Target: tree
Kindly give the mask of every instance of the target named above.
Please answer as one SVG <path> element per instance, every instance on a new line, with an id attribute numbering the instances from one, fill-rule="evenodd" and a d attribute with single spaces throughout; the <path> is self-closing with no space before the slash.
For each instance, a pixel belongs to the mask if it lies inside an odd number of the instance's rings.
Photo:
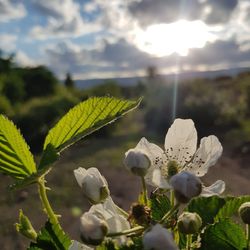
<path id="1" fill-rule="evenodd" d="M 70 73 L 68 72 L 66 75 L 66 80 L 65 78 L 64 85 L 68 88 L 74 88 L 74 81 L 73 81 Z"/>
<path id="2" fill-rule="evenodd" d="M 25 84 L 25 88 L 27 96 L 27 99 L 34 97 L 46 96 L 55 94 L 58 81 L 54 74 L 47 68 L 44 66 L 39 66 L 37 67 L 27 68 L 22 70 L 22 76 Z"/>

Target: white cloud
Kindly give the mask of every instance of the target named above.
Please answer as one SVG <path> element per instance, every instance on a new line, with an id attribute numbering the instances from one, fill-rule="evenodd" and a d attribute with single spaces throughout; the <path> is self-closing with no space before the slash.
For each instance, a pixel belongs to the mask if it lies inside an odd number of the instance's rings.
<path id="1" fill-rule="evenodd" d="M 27 13 L 25 8 L 23 4 L 21 3 L 13 3 L 9 0 L 0 0 L 0 22 L 8 22 L 14 19 L 19 19 L 25 17 Z"/>
<path id="2" fill-rule="evenodd" d="M 16 48 L 16 43 L 17 37 L 16 35 L 6 34 L 0 34 L 0 48 L 4 51 L 9 52 L 13 52 Z"/>
<path id="3" fill-rule="evenodd" d="M 43 61 L 40 60 L 39 63 L 35 60 L 31 58 L 26 54 L 22 51 L 20 50 L 15 54 L 15 58 L 18 64 L 24 67 L 30 67 L 28 66 L 32 67 L 36 66 L 40 64 L 43 64 Z"/>
<path id="4" fill-rule="evenodd" d="M 85 21 L 81 15 L 80 10 L 80 5 L 72 0 L 46 0 L 42 1 L 34 0 L 33 3 L 35 9 L 37 10 L 47 18 L 47 25 L 43 26 L 36 26 L 31 29 L 30 34 L 32 38 L 39 39 L 55 38 L 66 37 L 71 37 L 69 36 L 77 37 L 85 34 L 89 34 L 100 30 L 100 25 L 96 24 L 97 23 L 92 23 Z"/>

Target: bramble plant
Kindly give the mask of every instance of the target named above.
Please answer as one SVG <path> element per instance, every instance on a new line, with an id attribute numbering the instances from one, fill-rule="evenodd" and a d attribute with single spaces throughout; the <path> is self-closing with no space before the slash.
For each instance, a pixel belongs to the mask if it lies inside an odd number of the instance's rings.
<path id="1" fill-rule="evenodd" d="M 29 250 L 45 249 L 72 250 L 80 249 L 115 250 L 137 250 L 141 249 L 150 250 L 200 249 L 205 250 L 218 250 L 249 249 L 250 233 L 250 196 L 221 196 L 225 188 L 225 183 L 220 179 L 207 188 L 199 178 L 206 174 L 210 167 L 214 165 L 222 154 L 222 147 L 217 137 L 213 135 L 202 138 L 197 149 L 197 134 L 193 121 L 189 119 L 176 119 L 166 134 L 164 150 L 142 138 L 136 146 L 125 153 L 124 164 L 132 173 L 140 177 L 142 184 L 142 190 L 128 212 L 117 206 L 112 200 L 107 181 L 96 168 L 85 169 L 80 167 L 74 171 L 75 178 L 81 189 L 83 194 L 92 205 L 89 211 L 84 213 L 80 219 L 81 243 L 71 239 L 63 230 L 60 224 L 59 217 L 52 208 L 47 196 L 46 176 L 63 150 L 89 134 L 110 123 L 138 106 L 141 100 L 135 101 L 130 101 L 107 97 L 94 97 L 77 105 L 66 114 L 49 132 L 45 140 L 42 156 L 39 163 L 35 163 L 33 156 L 19 131 L 11 121 L 4 116 L 0 114 L 0 171 L 14 178 L 15 182 L 10 189 L 22 188 L 28 185 L 37 185 L 41 202 L 48 219 L 40 231 L 36 232 L 27 216 L 20 209 L 19 221 L 16 225 L 17 231 L 31 240 Z M 155 190 L 149 194 L 147 184 Z"/>

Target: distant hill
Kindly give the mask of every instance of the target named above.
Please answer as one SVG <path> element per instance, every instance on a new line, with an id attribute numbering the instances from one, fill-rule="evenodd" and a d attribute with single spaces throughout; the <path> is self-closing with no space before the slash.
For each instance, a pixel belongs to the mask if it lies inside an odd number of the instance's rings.
<path id="1" fill-rule="evenodd" d="M 233 77 L 237 75 L 242 72 L 249 71 L 250 71 L 250 68 L 234 68 L 230 69 L 211 71 L 193 71 L 181 72 L 179 75 L 179 80 L 185 80 L 199 78 L 214 78 L 224 76 L 229 76 Z M 99 85 L 109 80 L 116 81 L 119 85 L 124 86 L 131 86 L 135 85 L 138 81 L 142 81 L 146 79 L 146 77 L 124 77 L 122 78 L 117 78 L 97 79 L 75 80 L 76 86 L 83 89 Z M 170 82 L 174 80 L 176 76 L 175 74 L 167 74 L 165 75 L 159 75 L 160 77 L 164 79 L 168 82 Z"/>

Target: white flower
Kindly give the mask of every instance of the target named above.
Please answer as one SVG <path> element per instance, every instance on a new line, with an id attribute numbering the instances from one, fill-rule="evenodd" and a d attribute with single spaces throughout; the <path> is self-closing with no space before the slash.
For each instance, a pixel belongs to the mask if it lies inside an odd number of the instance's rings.
<path id="1" fill-rule="evenodd" d="M 125 166 L 136 175 L 141 176 L 145 176 L 149 167 L 151 166 L 151 163 L 149 158 L 146 153 L 142 152 L 144 151 L 134 149 L 130 149 L 125 153 L 125 157 L 124 162 Z"/>
<path id="2" fill-rule="evenodd" d="M 122 214 L 120 212 L 117 208 L 117 207 L 111 198 L 110 196 L 103 204 L 100 204 L 94 205 L 90 208 L 89 212 L 94 214 L 99 217 L 105 220 L 108 226 L 108 233 L 115 233 L 130 229 L 130 225 L 126 217 Z M 118 236 L 117 239 L 118 243 L 125 243 L 126 241 L 126 237 L 124 236 Z"/>
<path id="3" fill-rule="evenodd" d="M 212 135 L 202 138 L 198 150 L 197 147 L 197 133 L 193 121 L 190 119 L 176 119 L 166 134 L 165 141 L 164 150 L 152 143 L 149 143 L 144 137 L 140 140 L 135 149 L 145 152 L 150 159 L 152 164 L 145 177 L 146 181 L 153 186 L 166 189 L 170 188 L 169 180 L 173 175 L 182 171 L 186 171 L 192 173 L 198 177 L 204 176 L 207 172 L 209 168 L 215 164 L 222 153 L 222 148 L 221 144 L 216 136 Z M 203 187 L 202 195 L 208 196 L 221 193 L 225 190 L 225 185 L 224 181 L 219 180 L 209 187 Z"/>
<path id="4" fill-rule="evenodd" d="M 84 243 L 94 245 L 99 245 L 104 239 L 108 231 L 108 226 L 104 218 L 100 218 L 94 214 L 90 212 L 86 212 L 81 216 L 80 221 L 80 226 L 81 238 Z"/>
<path id="5" fill-rule="evenodd" d="M 100 203 L 105 201 L 107 197 L 109 197 L 110 193 L 108 187 L 108 185 L 106 179 L 102 176 L 97 168 L 90 168 L 86 170 L 86 169 L 79 167 L 78 169 L 74 170 L 74 174 L 77 181 L 79 185 L 82 189 L 84 196 L 93 204 L 95 204 Z"/>
<path id="6" fill-rule="evenodd" d="M 156 224 L 156 225 L 152 227 L 152 229 L 144 234 L 143 239 L 143 245 L 145 250 L 178 250 L 178 248 L 175 243 L 171 233 L 166 229 L 161 226 L 160 224 Z"/>
<path id="7" fill-rule="evenodd" d="M 199 178 L 195 176 L 195 175 L 191 173 L 186 171 L 183 171 L 177 174 L 176 174 L 170 179 L 170 183 L 173 189 L 175 194 L 175 198 L 181 203 L 185 203 L 189 202 L 192 198 L 197 196 L 201 194 L 202 188 L 202 184 Z"/>

